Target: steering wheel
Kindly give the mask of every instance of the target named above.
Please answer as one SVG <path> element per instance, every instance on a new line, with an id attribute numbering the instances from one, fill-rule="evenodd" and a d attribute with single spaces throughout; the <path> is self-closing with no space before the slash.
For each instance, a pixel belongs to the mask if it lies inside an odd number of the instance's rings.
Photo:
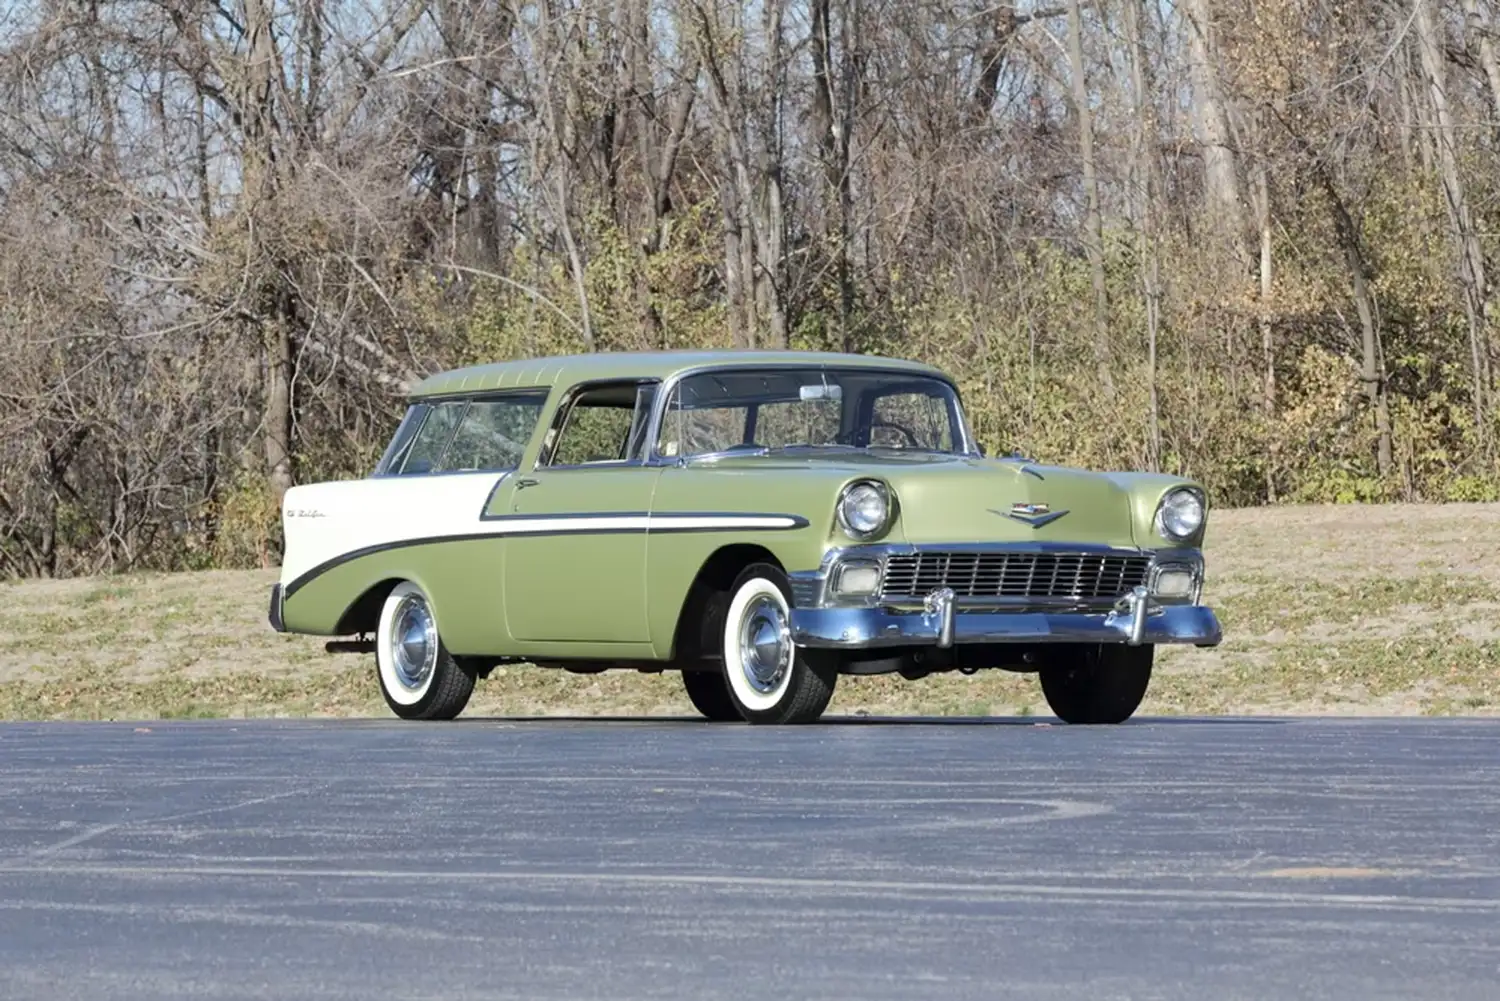
<path id="1" fill-rule="evenodd" d="M 872 439 L 874 430 L 881 428 L 888 428 L 896 431 L 904 436 L 911 448 L 921 448 L 917 437 L 911 429 L 897 422 L 881 418 L 873 418 L 871 425 Z"/>

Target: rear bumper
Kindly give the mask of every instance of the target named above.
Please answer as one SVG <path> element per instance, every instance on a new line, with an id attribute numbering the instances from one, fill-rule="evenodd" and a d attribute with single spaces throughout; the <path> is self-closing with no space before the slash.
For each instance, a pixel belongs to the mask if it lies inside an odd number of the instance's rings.
<path id="1" fill-rule="evenodd" d="M 280 632 L 286 632 L 283 616 L 283 591 L 282 586 L 279 582 L 274 584 L 271 590 L 268 616 L 268 620 L 273 630 Z"/>
<path id="2" fill-rule="evenodd" d="M 903 613 L 870 607 L 792 608 L 790 626 L 793 641 L 801 647 L 831 649 L 864 649 L 888 647 L 1018 643 L 1123 643 L 1129 645 L 1188 644 L 1204 647 L 1217 646 L 1222 640 L 1222 629 L 1212 609 L 1202 605 L 1156 605 L 1142 595 L 1127 602 L 1125 608 L 1105 613 L 1000 612 L 957 612 L 950 600 L 930 601 L 926 610 Z"/>

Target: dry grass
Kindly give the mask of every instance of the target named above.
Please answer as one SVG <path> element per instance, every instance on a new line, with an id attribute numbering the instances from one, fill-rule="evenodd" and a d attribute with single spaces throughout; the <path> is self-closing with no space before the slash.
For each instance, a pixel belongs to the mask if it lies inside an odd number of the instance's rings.
<path id="1" fill-rule="evenodd" d="M 1227 641 L 1217 650 L 1163 649 L 1144 714 L 1212 713 L 1489 714 L 1500 712 L 1500 505 L 1281 508 L 1216 512 L 1207 545 L 1210 573 L 1209 600 L 1221 614 Z M 386 715 L 367 657 L 325 655 L 320 638 L 275 635 L 265 623 L 265 601 L 275 572 L 212 572 L 12 583 L 0 587 L 0 718 L 154 718 L 187 716 Z M 481 683 L 467 714 L 689 714 L 676 677 L 624 673 L 578 676 L 530 668 L 509 668 Z M 1047 715 L 1034 677 L 985 672 L 907 682 L 897 677 L 842 679 L 830 713 L 944 715 Z"/>

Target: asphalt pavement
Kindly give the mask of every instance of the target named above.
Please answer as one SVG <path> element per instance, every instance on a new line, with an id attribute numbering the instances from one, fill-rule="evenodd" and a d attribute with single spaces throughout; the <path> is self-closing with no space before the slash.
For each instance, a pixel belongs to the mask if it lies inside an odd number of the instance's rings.
<path id="1" fill-rule="evenodd" d="M 1500 999 L 1500 720 L 1137 720 L 1116 728 L 1067 727 L 1049 720 L 951 721 L 830 720 L 826 725 L 766 729 L 683 720 L 471 720 L 422 725 L 395 721 L 226 721 L 0 725 L 0 999 L 335 998 L 694 999 L 1152 999 Z"/>

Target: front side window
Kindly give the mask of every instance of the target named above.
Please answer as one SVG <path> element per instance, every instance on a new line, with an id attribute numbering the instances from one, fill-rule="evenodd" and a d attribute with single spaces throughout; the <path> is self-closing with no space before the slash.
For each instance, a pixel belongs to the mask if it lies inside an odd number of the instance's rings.
<path id="1" fill-rule="evenodd" d="M 968 438 L 959 399 L 949 382 L 919 373 L 855 369 L 787 369 L 709 371 L 686 377 L 674 388 L 666 406 L 656 444 L 657 454 L 666 457 L 688 457 L 736 451 L 761 452 L 794 449 L 881 449 L 949 453 L 964 453 Z"/>
<path id="2" fill-rule="evenodd" d="M 553 440 L 547 463 L 552 466 L 579 466 L 608 462 L 617 463 L 641 460 L 644 453 L 644 430 L 649 420 L 656 384 L 619 383 L 591 387 L 580 392 L 567 406 Z"/>

